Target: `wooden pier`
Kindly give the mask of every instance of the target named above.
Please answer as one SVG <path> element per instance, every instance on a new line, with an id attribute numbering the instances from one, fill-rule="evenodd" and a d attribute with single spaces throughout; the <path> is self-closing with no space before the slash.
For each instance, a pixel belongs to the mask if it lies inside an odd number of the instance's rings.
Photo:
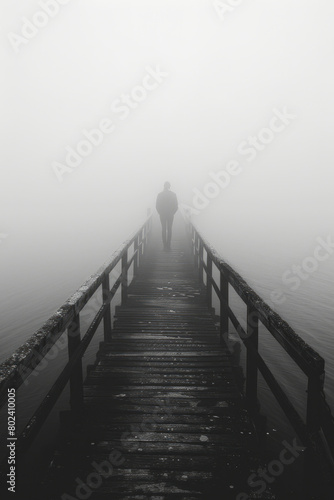
<path id="1" fill-rule="evenodd" d="M 54 488 L 63 483 L 55 499 L 65 490 L 75 495 L 75 478 L 79 476 L 84 480 L 93 472 L 92 461 L 99 463 L 106 461 L 113 450 L 118 450 L 112 475 L 103 482 L 93 498 L 103 499 L 112 498 L 217 498 L 235 498 L 244 477 L 244 487 L 248 492 L 247 480 L 252 466 L 254 471 L 260 465 L 255 431 L 236 383 L 228 350 L 220 341 L 220 334 L 212 313 L 208 308 L 205 290 L 200 287 L 197 273 L 184 242 L 175 241 L 173 250 L 168 253 L 155 246 L 150 247 L 137 278 L 129 289 L 126 303 L 117 309 L 112 333 L 100 347 L 95 365 L 91 367 L 84 388 L 83 418 L 69 424 L 73 415 L 69 414 L 64 429 L 63 442 L 53 466 L 55 472 Z M 64 489 L 64 477 L 69 480 Z M 267 494 L 262 498 L 274 498 Z"/>
<path id="2" fill-rule="evenodd" d="M 163 251 L 158 238 L 150 239 L 151 223 L 150 219 L 106 265 L 83 286 L 30 341 L 1 366 L 0 388 L 18 387 L 29 373 L 29 368 L 67 329 L 69 345 L 69 360 L 63 371 L 18 440 L 18 452 L 25 453 L 69 380 L 71 391 L 71 409 L 62 413 L 60 430 L 53 459 L 46 474 L 30 493 L 32 499 L 67 500 L 78 498 L 105 500 L 148 499 L 152 500 L 183 499 L 280 499 L 275 494 L 275 485 L 269 485 L 258 495 L 248 478 L 266 463 L 260 445 L 257 387 L 257 372 L 261 372 L 299 437 L 323 472 L 321 498 L 331 498 L 331 466 L 334 438 L 334 425 L 322 391 L 324 369 L 323 360 L 292 331 L 207 244 L 192 224 L 174 240 L 172 252 Z M 258 352 L 258 321 L 263 323 L 308 377 L 308 410 L 305 422 L 298 414 Z M 244 392 L 225 341 L 231 320 L 247 348 L 246 388 Z M 80 312 L 100 286 L 104 302 L 86 333 L 81 337 Z M 100 344 L 95 363 L 87 368 L 87 376 L 83 377 L 82 356 L 102 320 L 104 325 L 104 340 Z M 243 329 L 229 306 L 228 291 L 232 285 L 247 304 L 247 333 Z M 112 322 L 110 303 L 120 287 L 122 303 L 117 306 Z M 213 291 L 220 300 L 219 316 L 212 308 Z M 110 273 L 119 264 L 121 268 L 118 278 L 110 285 Z M 213 271 L 215 265 L 219 272 L 218 284 Z M 130 267 L 134 277 L 130 284 Z"/>

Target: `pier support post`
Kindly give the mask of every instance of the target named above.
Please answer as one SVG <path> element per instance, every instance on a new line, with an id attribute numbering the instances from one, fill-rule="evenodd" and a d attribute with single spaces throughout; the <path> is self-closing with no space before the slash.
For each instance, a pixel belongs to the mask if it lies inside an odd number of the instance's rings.
<path id="1" fill-rule="evenodd" d="M 121 261 L 122 266 L 121 293 L 121 302 L 123 306 L 126 302 L 127 301 L 128 281 L 128 251 L 126 250 L 123 255 L 122 258 L 122 263 Z"/>
<path id="2" fill-rule="evenodd" d="M 69 381 L 70 383 L 70 404 L 72 410 L 77 410 L 81 408 L 83 403 L 83 384 L 82 361 L 81 357 L 77 362 L 75 366 Z M 80 324 L 80 317 L 78 313 L 69 326 L 67 331 L 68 337 L 68 348 L 69 358 L 71 358 L 74 354 L 81 341 Z"/>
<path id="3" fill-rule="evenodd" d="M 321 376 L 309 376 L 308 380 L 307 399 L 307 410 L 306 423 L 308 431 L 311 435 L 320 431 L 321 425 L 320 409 L 321 407 L 320 394 L 323 387 L 323 382 Z"/>
<path id="4" fill-rule="evenodd" d="M 258 371 L 257 361 L 258 345 L 258 316 L 256 310 L 252 306 L 248 305 L 247 308 L 247 338 L 245 342 L 247 349 L 246 387 L 246 394 L 251 410 L 258 411 L 257 391 Z"/>
<path id="5" fill-rule="evenodd" d="M 228 338 L 228 331 L 229 317 L 228 313 L 229 301 L 229 294 L 228 281 L 222 269 L 220 269 L 220 328 L 220 342 L 223 343 L 223 341 L 227 342 Z"/>
<path id="6" fill-rule="evenodd" d="M 195 246 L 195 241 L 196 237 L 195 234 L 195 230 L 193 226 L 190 226 L 190 234 L 191 250 L 191 254 L 194 259 L 194 263 L 196 267 L 196 262 L 195 253 L 196 255 Z"/>
<path id="7" fill-rule="evenodd" d="M 202 285 L 203 281 L 203 244 L 201 240 L 199 241 L 198 252 L 198 264 L 199 276 L 199 280 Z"/>
<path id="8" fill-rule="evenodd" d="M 139 253 L 140 257 L 139 261 L 139 265 L 143 264 L 142 263 L 143 258 L 146 246 L 146 242 L 147 230 L 146 225 L 145 228 L 143 228 L 140 234 L 139 242 L 140 244 L 140 249 Z"/>
<path id="9" fill-rule="evenodd" d="M 110 302 L 109 303 L 103 318 L 104 326 L 104 340 L 106 341 L 110 338 L 112 329 L 111 313 L 111 309 Z M 103 302 L 107 301 L 109 299 L 110 289 L 110 284 L 109 275 L 106 275 L 103 281 L 102 286 L 102 296 Z"/>
<path id="10" fill-rule="evenodd" d="M 212 281 L 211 283 L 212 277 L 212 260 L 209 254 L 207 252 L 207 268 L 206 279 L 207 299 L 207 303 L 209 308 L 213 307 L 212 306 Z"/>
<path id="11" fill-rule="evenodd" d="M 138 271 L 139 253 L 139 235 L 135 238 L 134 245 L 134 251 L 136 254 L 135 258 L 134 259 L 134 269 L 133 267 L 134 276 L 136 276 Z"/>
<path id="12" fill-rule="evenodd" d="M 199 259 L 198 242 L 199 238 L 197 233 L 195 233 L 194 244 L 194 258 L 195 266 L 198 270 L 199 266 Z"/>

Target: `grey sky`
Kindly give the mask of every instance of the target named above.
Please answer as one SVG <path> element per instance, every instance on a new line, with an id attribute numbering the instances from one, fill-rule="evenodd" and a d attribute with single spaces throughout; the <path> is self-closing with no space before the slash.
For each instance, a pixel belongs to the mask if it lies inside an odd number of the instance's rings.
<path id="1" fill-rule="evenodd" d="M 142 219 L 164 181 L 169 179 L 182 202 L 192 205 L 194 188 L 202 191 L 209 180 L 208 172 L 222 170 L 229 160 L 238 160 L 244 169 L 209 205 L 198 218 L 202 224 L 219 219 L 223 228 L 238 232 L 247 231 L 246 219 L 257 218 L 266 229 L 276 223 L 280 231 L 293 235 L 296 226 L 310 238 L 331 226 L 333 169 L 333 25 L 334 5 L 331 0 L 248 0 L 220 19 L 211 0 L 73 0 L 60 7 L 59 13 L 27 43 L 19 46 L 16 54 L 8 37 L 9 33 L 21 34 L 24 17 L 31 21 L 40 8 L 38 1 L 12 0 L 1 4 L 2 109 L 1 130 L 3 138 L 0 193 L 1 203 L 0 232 L 15 236 L 26 234 L 33 246 L 45 233 L 50 238 L 72 235 L 74 226 L 83 234 L 95 225 L 91 234 L 96 235 L 105 225 L 122 224 L 130 230 Z M 83 137 L 82 130 L 94 128 L 107 117 L 115 120 L 115 130 L 60 183 L 52 168 L 53 161 L 64 162 L 67 146 L 74 148 Z M 285 108 L 297 118 L 250 162 L 238 152 L 238 145 L 268 125 L 275 109 Z M 113 102 L 140 85 L 149 68 L 157 67 L 169 74 L 124 121 L 109 109 Z M 260 233 L 259 222 L 253 232 Z"/>

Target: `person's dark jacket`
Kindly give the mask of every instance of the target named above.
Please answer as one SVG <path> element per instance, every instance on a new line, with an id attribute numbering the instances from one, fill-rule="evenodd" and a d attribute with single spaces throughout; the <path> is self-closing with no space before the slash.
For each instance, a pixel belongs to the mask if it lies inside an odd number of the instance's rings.
<path id="1" fill-rule="evenodd" d="M 165 189 L 165 190 L 159 193 L 157 197 L 156 204 L 156 208 L 160 216 L 171 216 L 175 214 L 178 209 L 178 203 L 176 195 L 174 192 Z"/>

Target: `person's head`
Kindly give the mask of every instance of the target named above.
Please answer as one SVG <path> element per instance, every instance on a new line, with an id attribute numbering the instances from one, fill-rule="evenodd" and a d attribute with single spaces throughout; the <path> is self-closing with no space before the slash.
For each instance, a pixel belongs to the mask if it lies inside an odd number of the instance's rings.
<path id="1" fill-rule="evenodd" d="M 164 188 L 165 190 L 169 190 L 171 186 L 170 182 L 166 181 L 164 184 Z"/>

